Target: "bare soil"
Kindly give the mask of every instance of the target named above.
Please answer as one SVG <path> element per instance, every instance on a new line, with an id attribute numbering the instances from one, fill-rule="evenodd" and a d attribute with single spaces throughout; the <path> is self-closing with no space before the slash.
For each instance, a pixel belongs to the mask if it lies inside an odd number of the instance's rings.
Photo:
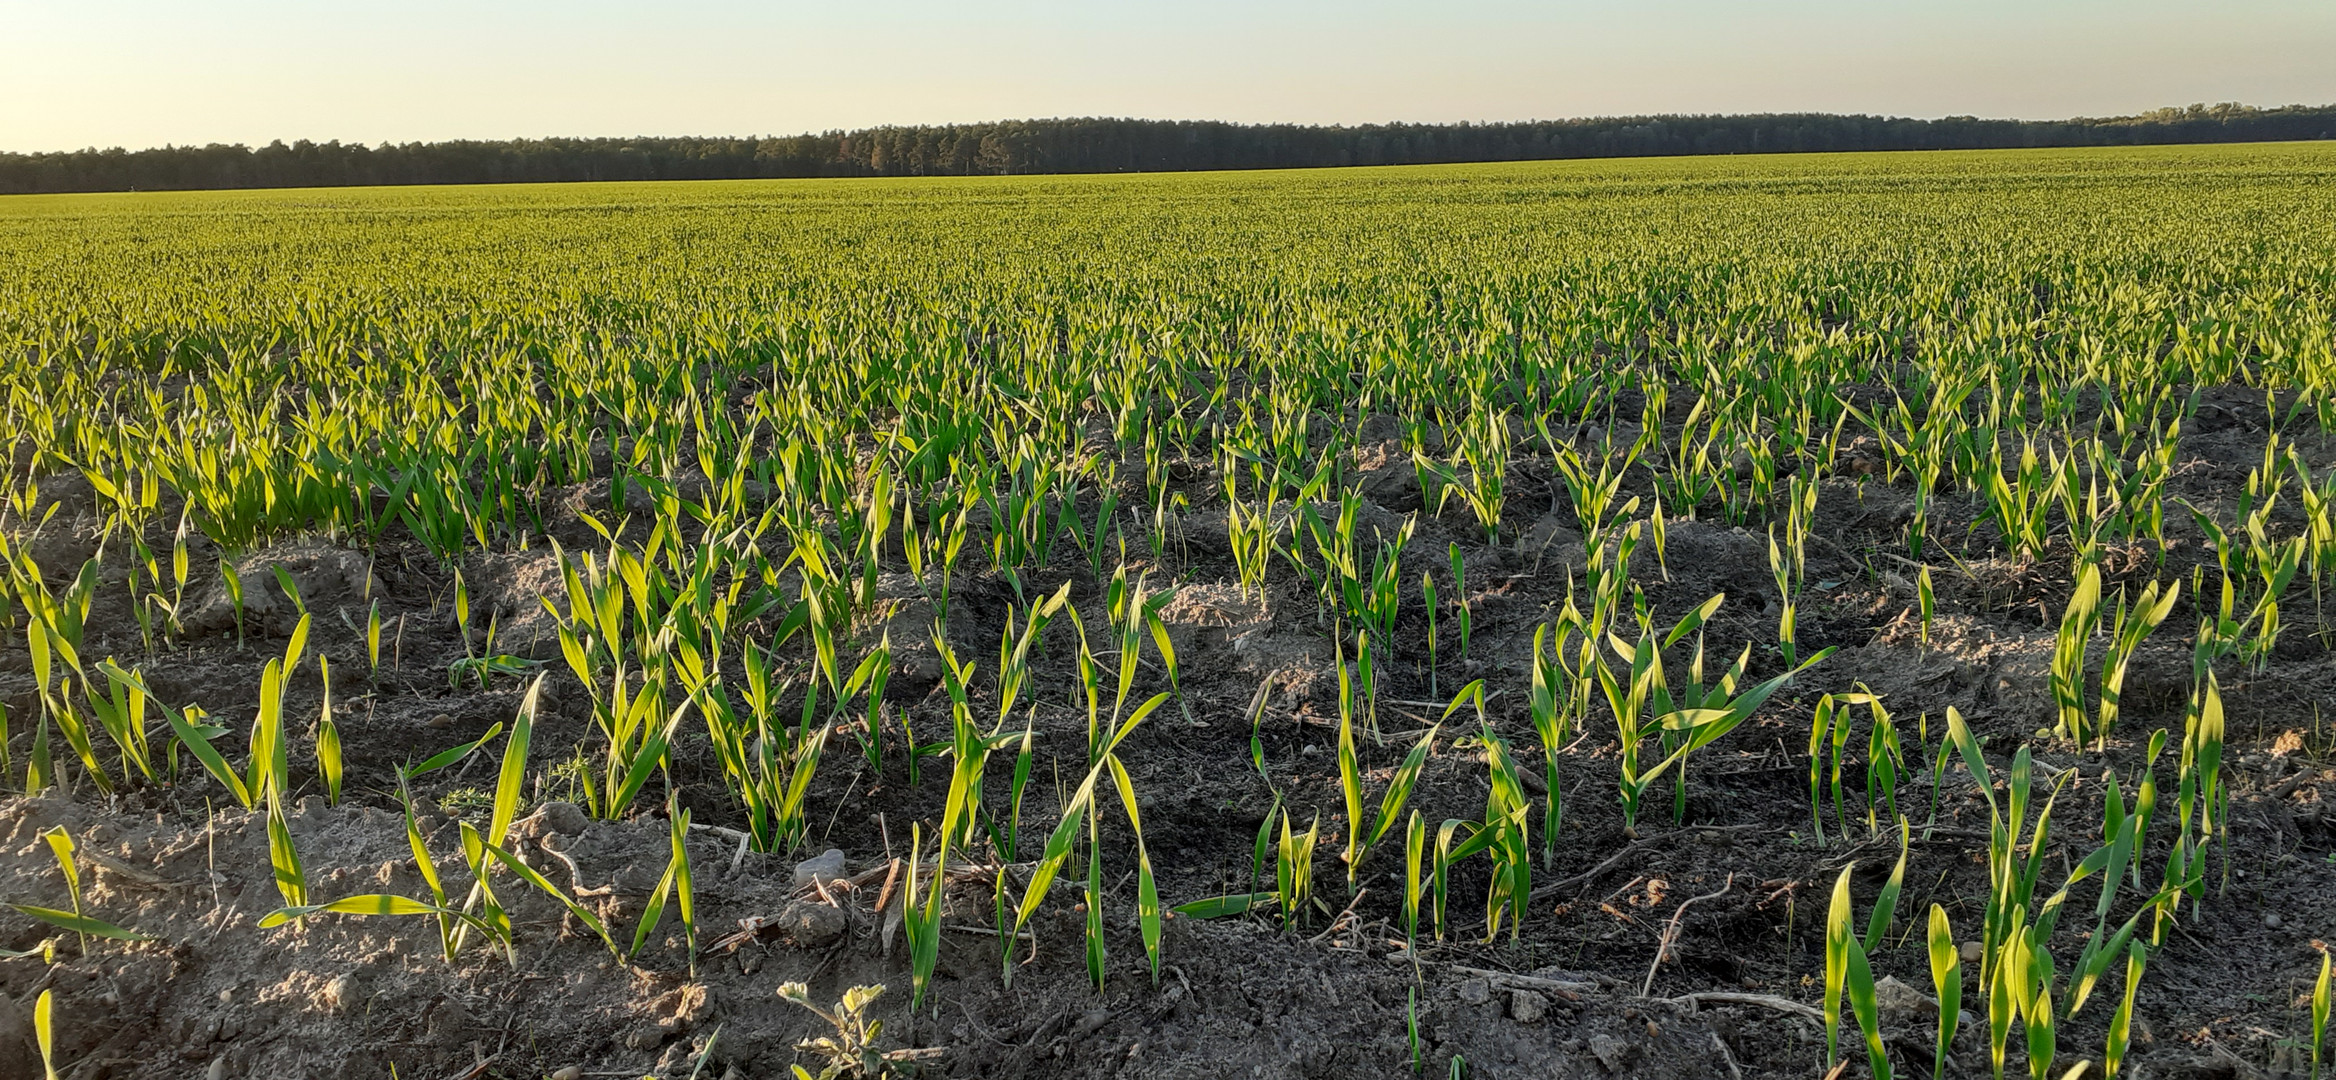
<path id="1" fill-rule="evenodd" d="M 1186 708 L 1171 706 L 1123 751 L 1142 801 L 1147 841 L 1169 905 L 1248 888 L 1252 844 L 1276 791 L 1326 835 L 1316 868 L 1327 910 L 1293 932 L 1258 918 L 1171 919 L 1156 975 L 1134 926 L 1133 845 L 1116 817 L 1104 833 L 1108 975 L 1100 992 L 1087 979 L 1076 888 L 1057 887 L 1002 981 L 988 878 L 954 883 L 937 977 L 924 1009 L 911 1013 L 897 889 L 885 889 L 914 821 L 931 828 L 948 784 L 945 763 L 910 784 L 897 738 L 904 721 L 928 739 L 948 728 L 936 674 L 906 651 L 890 691 L 893 752 L 872 772 L 840 741 L 818 772 L 812 838 L 795 856 L 745 852 L 719 828 L 692 839 L 702 953 L 694 980 L 670 913 L 636 964 L 621 964 L 549 899 L 514 885 L 517 967 L 476 947 L 449 962 L 426 919 L 320 918 L 262 931 L 254 923 L 279 904 L 260 820 L 185 763 L 177 783 L 100 796 L 75 769 L 68 789 L 0 801 L 0 899 L 67 906 L 62 878 L 39 833 L 66 825 L 85 852 L 85 902 L 93 914 L 155 936 L 149 944 L 59 941 L 55 963 L 0 962 L 0 1077 L 37 1076 L 29 1004 L 54 989 L 66 1078 L 783 1076 L 825 1025 L 773 992 L 799 979 L 824 1003 L 857 984 L 889 988 L 874 1010 L 903 1073 L 979 1077 L 1811 1077 L 1824 1071 L 1816 1005 L 1826 893 L 1844 865 L 1857 864 L 1861 914 L 1897 854 L 1897 839 L 1866 828 L 1861 728 L 1847 778 L 1851 836 L 1821 844 L 1810 832 L 1807 729 L 1818 696 L 1863 685 L 1885 695 L 1918 770 L 1900 790 L 1917 824 L 1931 820 L 1929 758 L 1956 706 L 2000 766 L 2029 744 L 2042 771 L 2071 773 L 2054 811 L 2052 868 L 2101 835 L 2104 769 L 2131 779 L 2150 732 L 2178 733 L 2189 688 L 2190 570 L 2211 556 L 2188 521 L 2169 521 L 2170 547 L 2112 566 L 2112 580 L 2181 579 L 2186 595 L 2129 677 L 2125 715 L 2106 755 L 2061 744 L 2048 728 L 2053 630 L 2071 587 L 2065 557 L 2017 563 L 1961 497 L 1942 499 L 1931 552 L 1940 609 L 1925 646 L 1915 614 L 1905 489 L 1859 474 L 1825 481 L 1799 638 L 1839 650 L 1695 762 L 1683 816 L 1661 808 L 1627 831 L 1616 803 L 1612 723 L 1599 716 L 1561 758 L 1566 821 L 1519 936 L 1482 940 L 1481 860 L 1462 865 L 1451 931 L 1405 949 L 1398 840 L 1363 865 L 1352 901 L 1338 860 L 1335 673 L 1312 595 L 1277 569 L 1262 598 L 1236 586 L 1204 464 L 1184 470 L 1194 504 L 1154 580 L 1182 582 L 1170 612 Z M 147 652 L 119 584 L 130 568 L 119 537 L 101 551 L 104 581 L 84 652 L 142 668 L 170 703 L 196 702 L 234 728 L 255 708 L 260 669 L 293 625 L 269 568 L 282 566 L 315 613 L 352 782 L 334 807 L 305 767 L 289 825 L 319 895 L 422 893 L 391 787 L 393 766 L 476 737 L 517 709 L 525 679 L 450 682 L 453 571 L 396 537 L 368 547 L 325 536 L 237 555 L 251 605 L 242 637 L 199 545 L 187 638 Z M 2324 816 L 2336 658 L 2316 596 L 2291 592 L 2288 630 L 2268 670 L 2223 672 L 2235 793 L 2200 918 L 2184 922 L 2152 959 L 2140 993 L 2130 1075 L 2156 1078 L 2303 1075 L 2316 940 L 2336 936 L 2336 826 Z M 1426 617 L 1408 597 L 1395 663 L 1382 672 L 1384 747 L 1365 740 L 1364 768 L 1378 783 L 1441 710 L 1424 704 L 1482 677 L 1492 720 L 1532 770 L 1541 756 L 1524 710 L 1533 632 L 1582 562 L 1581 535 L 1544 459 L 1511 467 L 1511 498 L 1497 545 L 1455 503 L 1442 518 L 1425 511 L 1405 565 L 1408 589 L 1454 545 L 1466 560 L 1475 631 L 1464 656 L 1447 619 L 1439 672 L 1427 672 Z M 503 648 L 552 661 L 524 829 L 531 858 L 627 936 L 667 859 L 666 780 L 655 781 L 637 817 L 586 823 L 568 811 L 558 765 L 601 746 L 538 601 L 559 588 L 548 545 L 472 556 L 461 565 Z M 1975 931 L 1985 893 L 1985 803 L 1959 767 L 1938 779 L 1936 820 L 1915 833 L 1905 896 L 1878 971 L 1912 988 L 1886 1009 L 1901 1073 L 1927 1076 L 1932 1016 L 1920 920 L 1933 901 Z M 1661 618 L 1729 595 L 1708 634 L 1714 656 L 1754 643 L 1756 673 L 1779 671 L 1765 533 L 1716 520 L 1677 520 L 1633 568 Z M 1041 733 L 1025 843 L 1038 844 L 1083 764 L 1085 713 L 1067 625 L 1047 637 L 1031 699 Z M 2175 493 L 2203 505 L 2224 503 L 2262 447 L 2258 404 L 2202 414 L 2190 431 Z M 1480 816 L 1487 784 L 1483 753 L 1447 741 L 1430 762 L 1414 802 L 1432 820 Z M 485 757 L 431 777 L 425 820 L 442 865 L 455 865 L 455 816 L 483 821 L 494 764 Z M 60 582 L 99 551 L 89 499 L 65 476 L 43 486 L 62 508 L 32 542 L 39 563 Z M 986 660 L 1016 594 L 990 575 L 961 573 L 947 633 Z M 668 780 L 698 822 L 738 824 L 702 731 L 674 753 Z M 34 687 L 21 638 L 0 649 L 0 695 L 21 769 Z M 1067 539 L 1038 588 L 1099 610 L 1099 587 Z M 2061 1033 L 2063 1063 L 2098 1056 L 2111 1002 L 2089 1004 Z M 573 512 L 606 492 L 555 493 L 550 530 L 571 550 L 598 545 Z M 1371 518 L 1393 524 L 1421 502 L 1400 474 L 1373 480 Z M 855 883 L 795 886 L 795 859 L 839 848 Z M 1250 767 L 1247 706 L 1271 679 L 1262 731 L 1271 784 Z M 27 949 L 54 931 L 14 912 L 0 914 L 0 948 Z M 390 628 L 369 680 L 361 625 L 377 596 Z M 1954 1068 L 1984 1075 L 1983 1032 L 1967 1021 Z M 289 715 L 312 716 L 319 696 L 313 667 L 292 688 Z M 2307 456 L 2331 463 L 2330 445 L 2304 437 Z"/>

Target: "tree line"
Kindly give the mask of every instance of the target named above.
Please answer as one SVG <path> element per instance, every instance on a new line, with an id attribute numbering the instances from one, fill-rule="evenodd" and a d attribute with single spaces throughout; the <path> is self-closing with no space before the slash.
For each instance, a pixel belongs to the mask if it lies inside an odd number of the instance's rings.
<path id="1" fill-rule="evenodd" d="M 2225 104 L 2162 109 L 2134 116 L 2035 121 L 1957 117 L 1922 119 L 1830 114 L 1674 115 L 1527 122 L 1329 126 L 1094 118 L 1038 119 L 935 126 L 892 126 L 781 137 L 705 138 L 673 137 L 528 139 L 367 145 L 339 141 L 100 149 L 44 153 L 0 153 L 0 194 L 97 191 L 692 179 L 1038 174 L 1281 168 L 1753 153 L 2062 147 L 2329 139 L 2336 134 L 2336 105 L 2263 108 Z"/>

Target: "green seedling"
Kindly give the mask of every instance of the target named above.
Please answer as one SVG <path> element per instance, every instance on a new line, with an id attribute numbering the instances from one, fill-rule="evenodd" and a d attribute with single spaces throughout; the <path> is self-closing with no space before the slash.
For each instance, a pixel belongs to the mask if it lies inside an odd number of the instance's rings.
<path id="1" fill-rule="evenodd" d="M 2147 944 L 2137 940 L 2129 943 L 2123 996 L 2111 1019 L 2106 1038 L 2103 1060 L 2104 1076 L 2112 1080 L 2120 1074 L 2123 1058 L 2129 1046 L 2137 992 L 2146 965 Z"/>
<path id="2" fill-rule="evenodd" d="M 1959 1023 L 1962 980 L 1960 949 L 1945 909 L 1934 902 L 1930 909 L 1927 942 L 1929 964 L 1937 997 L 1939 1014 L 1932 1077 L 1945 1077 L 1946 1064 Z"/>
<path id="3" fill-rule="evenodd" d="M 2321 966 L 2315 982 L 2310 1002 L 2312 1075 L 2316 1080 L 2320 1073 L 2331 1004 L 2331 956 L 2323 951 Z M 2134 947 L 2137 951 L 2141 948 L 2137 942 Z"/>
<path id="4" fill-rule="evenodd" d="M 54 990 L 43 988 L 36 1000 L 33 1012 L 33 1025 L 46 1080 L 60 1080 L 54 1057 Z"/>
<path id="5" fill-rule="evenodd" d="M 326 783 L 328 804 L 337 805 L 340 799 L 344 773 L 341 739 L 333 715 L 329 658 L 320 655 L 318 659 L 322 698 L 319 716 L 313 735 L 315 754 L 320 775 Z"/>
<path id="6" fill-rule="evenodd" d="M 1319 820 L 1314 820 L 1303 835 L 1294 833 L 1288 811 L 1284 810 L 1281 817 L 1280 839 L 1276 849 L 1275 895 L 1284 931 L 1292 930 L 1301 919 L 1311 899 L 1313 857 L 1319 832 Z"/>
<path id="7" fill-rule="evenodd" d="M 1849 884 L 1855 865 L 1854 861 L 1836 878 L 1826 922 L 1823 1009 L 1829 1070 L 1837 1059 L 1837 1040 L 1843 1000 L 1846 996 L 1857 1024 L 1865 1039 L 1870 1071 L 1877 1080 L 1885 1080 L 1892 1075 L 1882 1036 L 1875 994 L 1875 981 L 1867 957 L 1867 947 L 1851 932 L 1852 908 Z M 1878 901 L 1874 920 L 1886 930 L 1887 921 Z"/>
<path id="8" fill-rule="evenodd" d="M 86 953 L 88 936 L 94 936 L 126 942 L 149 941 L 153 938 L 86 915 L 77 861 L 77 846 L 62 825 L 44 831 L 41 836 L 51 850 L 65 880 L 71 903 L 71 911 L 24 904 L 8 904 L 10 908 L 46 923 L 76 933 L 82 949 Z"/>

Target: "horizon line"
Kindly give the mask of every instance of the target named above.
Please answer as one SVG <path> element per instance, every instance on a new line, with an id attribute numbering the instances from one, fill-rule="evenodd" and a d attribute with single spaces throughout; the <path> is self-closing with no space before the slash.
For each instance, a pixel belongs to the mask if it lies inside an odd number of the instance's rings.
<path id="1" fill-rule="evenodd" d="M 1385 129 L 1466 129 L 1638 121 L 1779 118 L 1791 117 L 1931 123 L 1958 121 L 2001 124 L 2102 124 L 2334 109 L 2336 102 L 2317 104 L 2295 102 L 2269 107 L 2229 101 L 2166 106 L 2130 113 L 2033 118 L 1952 113 L 1928 116 L 1818 110 L 1733 112 L 1721 111 L 1595 114 L 1499 120 L 1404 121 L 1397 120 L 1350 123 L 1319 123 L 1075 114 L 1011 117 L 937 123 L 891 123 L 790 132 L 593 135 L 568 134 L 518 135 L 495 138 L 461 138 L 365 141 L 300 137 L 288 142 L 280 137 L 263 144 L 243 142 L 167 142 L 136 147 L 89 144 L 77 148 L 34 150 L 0 149 L 0 157 L 28 158 L 93 154 L 136 154 L 178 150 L 223 149 L 263 150 L 272 147 L 326 146 L 350 148 L 390 148 L 568 142 L 617 142 L 641 140 L 776 141 L 898 131 L 936 131 L 1024 124 L 1081 122 L 1202 126 L 1256 130 L 1361 131 Z"/>

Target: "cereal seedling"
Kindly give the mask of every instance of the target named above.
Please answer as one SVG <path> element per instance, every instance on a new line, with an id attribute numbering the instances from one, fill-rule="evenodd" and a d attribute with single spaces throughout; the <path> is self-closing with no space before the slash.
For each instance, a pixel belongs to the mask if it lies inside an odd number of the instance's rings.
<path id="1" fill-rule="evenodd" d="M 33 1022 L 46 1080 L 60 1080 L 54 1059 L 54 1009 L 53 990 L 44 988 L 37 998 L 33 1012 Z"/>
<path id="2" fill-rule="evenodd" d="M 303 616 L 308 614 L 303 598 L 295 580 L 281 565 L 271 567 L 274 577 L 284 595 L 293 605 L 297 613 Z"/>
<path id="3" fill-rule="evenodd" d="M 690 822 L 691 812 L 678 806 L 677 793 L 669 793 L 667 810 L 669 823 L 669 862 L 641 915 L 630 948 L 625 955 L 628 961 L 637 956 L 651 933 L 660 922 L 669 898 L 677 900 L 679 913 L 683 924 L 691 978 L 695 978 L 696 938 L 693 889 L 685 841 Z"/>
<path id="4" fill-rule="evenodd" d="M 2065 611 L 2057 633 L 2049 680 L 2051 690 L 2059 715 L 2059 734 L 2080 745 L 2087 741 L 2084 693 L 2084 680 L 2089 642 L 2098 625 L 2102 589 L 2098 567 L 2088 564 L 2082 569 L 2076 589 Z"/>
<path id="5" fill-rule="evenodd" d="M 1101 909 L 1103 897 L 1102 890 L 1101 849 L 1099 841 L 1099 812 L 1091 805 L 1089 810 L 1087 843 L 1088 863 L 1084 891 L 1084 956 L 1090 981 L 1099 993 L 1105 988 L 1106 952 Z M 937 894 L 943 884 L 937 871 L 933 888 Z"/>
<path id="6" fill-rule="evenodd" d="M 1417 985 L 1410 987 L 1407 1011 L 1407 1035 L 1410 1052 L 1410 1063 L 1412 1071 L 1416 1074 L 1421 1070 L 1423 1047 L 1419 1027 L 1417 1003 Z"/>
<path id="7" fill-rule="evenodd" d="M 1932 1077 L 1945 1077 L 1946 1064 L 1959 1021 L 1962 980 L 1960 949 L 1945 909 L 1934 902 L 1930 910 L 1927 943 L 1930 968 L 1937 996 L 1939 1015 Z"/>
<path id="8" fill-rule="evenodd" d="M 154 940 L 147 936 L 86 915 L 77 863 L 77 846 L 63 825 L 44 830 L 41 836 L 51 850 L 65 879 L 72 909 L 65 911 L 32 905 L 10 903 L 9 907 L 23 914 L 76 933 L 85 952 L 88 936 L 95 936 L 128 942 Z"/>
<path id="9" fill-rule="evenodd" d="M 2322 955 L 2322 964 L 2314 985 L 2310 1004 L 2312 1077 L 2316 1080 L 2320 1073 L 2331 1004 L 2331 957 L 2325 950 Z M 2141 947 L 2137 942 L 2134 948 L 2138 951 Z"/>
<path id="10" fill-rule="evenodd" d="M 287 906 L 300 907 L 308 904 L 307 878 L 282 810 L 281 796 L 271 788 L 267 796 L 266 827 L 270 860 L 274 881 Z"/>
<path id="11" fill-rule="evenodd" d="M 1280 839 L 1276 849 L 1275 895 L 1281 912 L 1282 926 L 1285 931 L 1294 928 L 1311 898 L 1312 862 L 1319 831 L 1318 818 L 1310 824 L 1309 829 L 1302 835 L 1294 833 L 1287 809 L 1281 815 Z"/>
<path id="12" fill-rule="evenodd" d="M 341 739 L 333 717 L 329 659 L 321 654 L 318 659 L 322 693 L 322 703 L 314 737 L 315 752 L 320 774 L 326 783 L 328 803 L 338 805 L 343 779 L 343 763 Z"/>
<path id="13" fill-rule="evenodd" d="M 239 649 L 243 647 L 245 638 L 245 602 L 240 578 L 227 558 L 222 558 L 218 565 L 226 592 L 232 608 Z"/>
<path id="14" fill-rule="evenodd" d="M 2108 1080 L 2114 1080 L 2120 1073 L 2123 1058 L 2129 1045 L 2138 987 L 2146 965 L 2147 945 L 2136 939 L 2129 944 L 2124 989 L 2120 1004 L 2112 1015 L 2106 1038 L 2103 1061 L 2103 1071 Z M 2325 966 L 2320 987 L 2324 991 L 2326 984 Z M 2315 1042 L 2315 1070 L 2317 1065 L 2317 1046 Z"/>
<path id="15" fill-rule="evenodd" d="M 2181 591 L 2178 580 L 2161 590 L 2159 583 L 2152 581 L 2144 587 L 2136 604 L 2129 611 L 2122 590 L 2111 624 L 2111 644 L 2103 662 L 2100 680 L 2100 702 L 2094 733 L 2098 749 L 2106 750 L 2106 742 L 2119 715 L 2124 684 L 2131 659 L 2143 641 L 2170 613 Z"/>
<path id="16" fill-rule="evenodd" d="M 1472 610 L 1465 584 L 1465 567 L 1460 548 L 1456 541 L 1447 547 L 1453 584 L 1454 613 L 1458 621 L 1458 635 L 1461 658 L 1466 659 L 1469 650 L 1472 628 Z"/>
<path id="17" fill-rule="evenodd" d="M 1917 583 L 1919 615 L 1919 647 L 1926 652 L 1935 614 L 1935 591 L 1930 567 L 1924 564 L 1919 573 Z"/>
<path id="18" fill-rule="evenodd" d="M 1432 698 L 1437 692 L 1439 629 L 1438 617 L 1439 607 L 1437 592 L 1432 573 L 1423 571 L 1421 578 L 1423 604 L 1428 618 L 1427 645 L 1429 656 L 1428 668 L 1430 681 L 1429 693 Z"/>
<path id="19" fill-rule="evenodd" d="M 1826 1031 L 1828 1070 L 1837 1061 L 1837 1040 L 1843 999 L 1846 995 L 1866 1043 L 1870 1071 L 1877 1080 L 1888 1080 L 1892 1072 L 1882 1037 L 1875 996 L 1875 982 L 1867 957 L 1867 949 L 1851 931 L 1852 907 L 1849 885 L 1855 866 L 1854 861 L 1843 869 L 1834 886 L 1826 923 L 1823 1001 L 1823 1021 Z"/>
<path id="20" fill-rule="evenodd" d="M 1413 810 L 1406 831 L 1406 865 L 1403 913 L 1405 924 L 1407 952 L 1416 957 L 1416 943 L 1422 892 L 1422 868 L 1426 845 L 1426 822 L 1420 811 Z"/>
<path id="21" fill-rule="evenodd" d="M 1140 934 L 1155 984 L 1159 978 L 1161 960 L 1160 946 L 1163 930 L 1163 922 L 1156 878 L 1144 839 L 1138 803 L 1130 775 L 1118 757 L 1112 755 L 1106 759 L 1136 842 L 1138 899 L 1137 920 Z"/>
<path id="22" fill-rule="evenodd" d="M 369 665 L 369 675 L 377 675 L 379 667 L 382 637 L 382 618 L 379 598 L 375 598 L 369 607 L 365 632 Z"/>
<path id="23" fill-rule="evenodd" d="M 1543 859 L 1545 867 L 1554 863 L 1556 838 L 1562 822 L 1562 791 L 1557 759 L 1567 737 L 1572 716 L 1570 679 L 1561 659 L 1573 626 L 1572 620 L 1561 621 L 1555 651 L 1544 650 L 1547 625 L 1535 628 L 1529 700 L 1530 720 L 1542 746 L 1547 799 L 1543 822 Z"/>

